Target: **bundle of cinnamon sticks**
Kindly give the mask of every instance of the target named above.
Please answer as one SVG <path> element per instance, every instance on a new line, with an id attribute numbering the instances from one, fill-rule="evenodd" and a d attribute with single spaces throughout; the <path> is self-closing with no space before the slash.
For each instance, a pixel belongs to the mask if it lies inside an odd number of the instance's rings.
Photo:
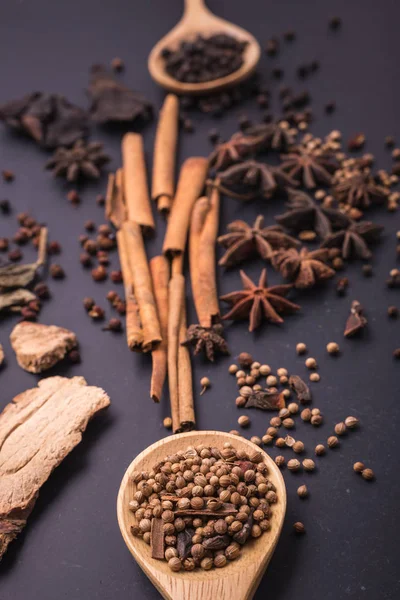
<path id="1" fill-rule="evenodd" d="M 191 279 L 196 288 L 195 300 L 197 313 L 209 313 L 209 321 L 218 311 L 216 291 L 207 272 L 215 283 L 215 264 L 209 272 L 210 259 L 214 264 L 214 242 L 218 226 L 218 198 L 214 191 L 210 203 L 206 197 L 201 198 L 208 169 L 208 159 L 201 157 L 188 158 L 182 165 L 175 192 L 175 170 L 178 135 L 178 98 L 170 93 L 166 98 L 160 114 L 155 143 L 151 198 L 157 203 L 158 210 L 167 216 L 168 220 L 162 254 L 148 260 L 143 238 L 156 231 L 148 188 L 142 136 L 130 132 L 124 136 L 122 143 L 123 166 L 110 176 L 106 198 L 106 216 L 118 230 L 117 235 L 118 249 L 125 290 L 126 306 L 126 331 L 128 347 L 132 350 L 151 353 L 153 366 L 149 396 L 156 402 L 160 401 L 167 374 L 171 407 L 172 427 L 174 432 L 189 430 L 195 427 L 191 361 L 188 349 L 181 344 L 186 340 L 187 325 L 186 321 L 185 280 L 183 273 L 183 260 L 189 233 L 191 240 Z M 198 277 L 193 271 L 193 255 L 199 252 Z M 200 321 L 206 323 L 208 317 L 202 316 Z"/>

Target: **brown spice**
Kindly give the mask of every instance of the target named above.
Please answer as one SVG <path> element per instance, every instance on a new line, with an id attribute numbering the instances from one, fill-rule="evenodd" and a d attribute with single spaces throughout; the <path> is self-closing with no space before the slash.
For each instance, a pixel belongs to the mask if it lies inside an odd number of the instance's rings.
<path id="1" fill-rule="evenodd" d="M 362 477 L 366 480 L 371 480 L 375 478 L 374 472 L 369 468 L 365 468 L 361 473 Z"/>
<path id="2" fill-rule="evenodd" d="M 304 524 L 300 522 L 295 522 L 293 526 L 296 533 L 299 534 L 303 534 L 305 533 L 305 529 Z"/>
<path id="3" fill-rule="evenodd" d="M 365 467 L 364 463 L 360 462 L 355 462 L 353 466 L 353 470 L 358 473 L 361 473 L 365 468 Z"/>
<path id="4" fill-rule="evenodd" d="M 300 498 L 304 498 L 308 496 L 308 489 L 306 485 L 304 484 L 300 486 L 299 486 L 297 490 L 297 493 Z"/>
<path id="5" fill-rule="evenodd" d="M 338 446 L 339 442 L 338 438 L 335 436 L 330 436 L 327 441 L 328 447 L 330 448 L 334 448 Z"/>

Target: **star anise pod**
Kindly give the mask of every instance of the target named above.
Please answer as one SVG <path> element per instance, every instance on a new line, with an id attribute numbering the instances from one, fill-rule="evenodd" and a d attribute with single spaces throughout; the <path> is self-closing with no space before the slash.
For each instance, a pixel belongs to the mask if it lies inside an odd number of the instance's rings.
<path id="1" fill-rule="evenodd" d="M 231 310 L 223 316 L 223 319 L 238 320 L 249 318 L 249 332 L 254 331 L 260 324 L 263 318 L 273 323 L 282 323 L 283 320 L 279 313 L 292 313 L 300 309 L 300 306 L 290 301 L 285 297 L 293 287 L 291 284 L 286 284 L 269 287 L 267 287 L 267 271 L 263 268 L 257 285 L 241 270 L 240 274 L 243 286 L 243 290 L 231 292 L 221 297 L 222 301 L 226 302 L 232 306 Z"/>
<path id="2" fill-rule="evenodd" d="M 334 195 L 339 201 L 347 204 L 352 207 L 367 209 L 374 204 L 382 204 L 386 199 L 388 195 L 388 190 L 383 186 L 377 184 L 369 172 L 356 171 L 349 173 L 334 185 L 333 190 Z"/>
<path id="3" fill-rule="evenodd" d="M 384 226 L 377 225 L 368 221 L 361 221 L 359 222 L 353 222 L 346 228 L 331 234 L 323 242 L 322 247 L 329 248 L 340 248 L 343 259 L 356 258 L 367 259 L 373 256 L 367 245 L 369 244 L 378 241 Z"/>
<path id="4" fill-rule="evenodd" d="M 327 208 L 318 204 L 307 194 L 303 192 L 288 189 L 289 201 L 287 204 L 289 210 L 281 215 L 275 217 L 276 221 L 282 226 L 293 231 L 298 232 L 304 230 L 314 230 L 322 240 L 335 229 L 347 227 L 351 221 L 348 217 L 339 211 L 331 208 Z"/>
<path id="5" fill-rule="evenodd" d="M 282 152 L 286 152 L 294 143 L 294 136 L 286 121 L 274 121 L 276 122 L 256 125 L 248 128 L 246 131 L 246 135 L 260 137 L 259 149 L 266 150 L 273 150 Z"/>
<path id="6" fill-rule="evenodd" d="M 49 149 L 61 146 L 70 146 L 78 140 L 88 136 L 88 115 L 84 110 L 69 102 L 64 96 L 53 94 L 47 94 L 40 92 L 35 92 L 20 99 L 11 101 L 0 106 L 0 119 L 13 129 L 24 132 L 42 146 Z"/>
<path id="7" fill-rule="evenodd" d="M 196 355 L 203 351 L 208 360 L 212 361 L 213 363 L 216 353 L 227 355 L 231 354 L 230 353 L 226 342 L 222 335 L 223 333 L 223 327 L 221 323 L 217 323 L 208 328 L 197 324 L 195 325 L 190 325 L 187 330 L 187 339 L 181 344 L 185 346 L 194 346 L 194 354 Z"/>
<path id="8" fill-rule="evenodd" d="M 222 192 L 229 196 L 243 200 L 249 200 L 259 196 L 269 198 L 276 192 L 278 188 L 285 188 L 289 186 L 297 186 L 296 182 L 288 176 L 278 167 L 253 160 L 246 161 L 232 166 L 218 175 L 220 182 L 219 187 Z"/>
<path id="9" fill-rule="evenodd" d="M 293 248 L 288 249 L 276 252 L 273 259 L 273 266 L 280 271 L 283 277 L 293 282 L 295 288 L 304 289 L 314 287 L 317 283 L 327 280 L 335 275 L 335 271 L 325 263 L 329 260 L 329 249 L 319 249 L 309 252 L 307 248 L 303 248 L 299 251 Z"/>
<path id="10" fill-rule="evenodd" d="M 260 140 L 259 136 L 248 136 L 241 132 L 238 132 L 232 136 L 229 140 L 218 145 L 209 157 L 209 165 L 217 171 L 225 169 L 231 165 L 239 162 L 255 152 Z"/>
<path id="11" fill-rule="evenodd" d="M 218 243 L 228 249 L 219 261 L 219 265 L 226 267 L 230 267 L 242 262 L 246 259 L 258 255 L 265 260 L 270 259 L 276 249 L 296 247 L 300 242 L 283 232 L 283 228 L 278 225 L 275 226 L 263 227 L 264 217 L 259 215 L 252 226 L 241 220 L 234 221 L 227 226 L 228 233 L 217 238 Z"/>
<path id="12" fill-rule="evenodd" d="M 330 185 L 332 180 L 332 174 L 337 170 L 339 166 L 333 156 L 317 148 L 310 148 L 302 146 L 298 146 L 291 149 L 291 153 L 280 156 L 282 157 L 281 169 L 287 172 L 290 177 L 302 183 L 305 187 L 310 189 L 316 187 L 317 183 L 321 184 Z"/>
<path id="13" fill-rule="evenodd" d="M 46 164 L 46 168 L 52 170 L 54 176 L 59 177 L 64 177 L 67 181 L 72 182 L 80 178 L 85 178 L 96 179 L 100 177 L 102 167 L 110 161 L 110 157 L 103 152 L 103 144 L 98 142 L 93 142 L 86 144 L 83 140 L 78 140 L 71 149 L 63 147 L 57 149 L 53 156 Z"/>

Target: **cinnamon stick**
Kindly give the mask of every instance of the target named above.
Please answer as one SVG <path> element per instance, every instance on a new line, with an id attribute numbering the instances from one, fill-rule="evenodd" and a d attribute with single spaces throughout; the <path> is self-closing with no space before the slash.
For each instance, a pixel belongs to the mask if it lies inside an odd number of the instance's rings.
<path id="1" fill-rule="evenodd" d="M 128 219 L 140 225 L 144 235 L 154 232 L 155 228 L 154 219 L 152 213 L 148 190 L 145 160 L 143 142 L 142 136 L 134 133 L 128 133 L 123 137 L 122 144 L 123 170 L 123 187 Z"/>
<path id="2" fill-rule="evenodd" d="M 189 349 L 181 344 L 187 339 L 187 327 L 185 302 L 182 303 L 179 333 L 178 362 L 178 388 L 179 410 L 179 431 L 191 431 L 195 426 L 195 418 L 193 392 L 192 371 Z"/>
<path id="3" fill-rule="evenodd" d="M 123 234 L 133 280 L 133 287 L 138 306 L 143 333 L 142 352 L 152 351 L 162 339 L 156 305 L 152 287 L 152 282 L 141 230 L 139 224 L 127 220 L 122 226 L 121 230 Z"/>
<path id="4" fill-rule="evenodd" d="M 171 408 L 172 426 L 174 432 L 178 431 L 180 427 L 179 396 L 178 353 L 179 355 L 179 340 L 182 309 L 184 301 L 185 279 L 182 274 L 175 273 L 170 280 L 168 290 L 168 303 L 169 307 L 168 324 L 168 374 L 169 392 Z"/>
<path id="5" fill-rule="evenodd" d="M 122 169 L 118 169 L 115 174 L 111 173 L 109 175 L 106 195 L 105 210 L 105 215 L 107 219 L 111 221 L 118 230 L 127 217 L 125 203 L 124 203 L 123 180 L 123 173 Z"/>
<path id="6" fill-rule="evenodd" d="M 189 225 L 190 217 L 194 203 L 200 195 L 203 188 L 207 172 L 208 162 L 207 158 L 197 157 L 193 157 L 186 160 L 183 164 L 181 169 L 176 193 L 172 207 L 164 240 L 163 253 L 168 256 L 174 256 L 183 253 L 186 243 Z"/>
<path id="7" fill-rule="evenodd" d="M 210 199 L 202 197 L 197 200 L 194 206 L 192 214 L 189 241 L 189 252 L 190 272 L 192 292 L 199 323 L 202 327 L 210 328 L 219 318 L 219 309 L 216 285 L 216 273 L 215 248 L 219 222 L 219 211 L 220 197 L 219 192 L 215 187 L 211 193 Z"/>
<path id="8" fill-rule="evenodd" d="M 152 352 L 152 373 L 150 391 L 150 397 L 156 402 L 160 401 L 163 386 L 166 378 L 167 370 L 167 350 L 168 344 L 167 340 L 168 332 L 168 287 L 170 272 L 169 262 L 164 256 L 160 255 L 150 260 L 150 269 L 152 280 L 154 293 L 160 325 L 161 335 L 162 339 L 160 343 Z"/>
<path id="9" fill-rule="evenodd" d="M 158 211 L 165 213 L 169 213 L 171 208 L 174 194 L 174 184 L 176 155 L 178 136 L 179 106 L 178 96 L 168 93 L 160 112 L 155 141 L 153 159 L 152 199 L 157 202 Z"/>
<path id="10" fill-rule="evenodd" d="M 150 540 L 151 548 L 151 554 L 152 558 L 161 560 L 165 560 L 164 551 L 164 541 L 163 520 L 160 518 L 153 518 L 151 522 L 151 536 Z"/>
<path id="11" fill-rule="evenodd" d="M 122 231 L 117 231 L 117 237 L 118 251 L 120 264 L 123 277 L 125 295 L 126 309 L 126 329 L 127 343 L 130 350 L 141 350 L 143 339 L 143 333 L 140 321 L 139 312 L 139 308 L 134 293 L 133 278 L 129 262 L 128 253 L 125 243 L 125 237 Z"/>

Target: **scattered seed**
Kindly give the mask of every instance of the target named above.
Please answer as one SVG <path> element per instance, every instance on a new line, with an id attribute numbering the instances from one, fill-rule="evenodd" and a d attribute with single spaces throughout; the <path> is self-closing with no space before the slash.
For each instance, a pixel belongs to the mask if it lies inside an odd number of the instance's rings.
<path id="1" fill-rule="evenodd" d="M 318 444 L 315 448 L 315 453 L 317 456 L 321 456 L 321 455 L 325 454 L 326 450 L 324 445 L 322 444 Z"/>
<path id="2" fill-rule="evenodd" d="M 300 498 L 304 498 L 308 496 L 308 490 L 306 485 L 304 484 L 300 486 L 299 486 L 297 490 L 297 493 Z"/>
<path id="3" fill-rule="evenodd" d="M 236 374 L 238 370 L 238 366 L 235 364 L 231 364 L 228 369 L 229 373 L 233 375 L 235 375 Z"/>
<path id="4" fill-rule="evenodd" d="M 288 469 L 291 471 L 295 472 L 299 470 L 301 466 L 301 464 L 299 460 L 297 459 L 290 459 L 287 464 Z"/>
<path id="5" fill-rule="evenodd" d="M 340 436 L 345 434 L 347 429 L 345 423 L 343 422 L 339 422 L 341 423 L 336 424 L 334 428 L 335 433 Z"/>
<path id="6" fill-rule="evenodd" d="M 211 383 L 208 377 L 202 377 L 200 380 L 200 384 L 202 387 L 200 394 L 201 395 L 203 395 L 206 390 L 211 386 Z"/>
<path id="7" fill-rule="evenodd" d="M 366 480 L 370 480 L 374 479 L 375 476 L 373 471 L 369 468 L 365 468 L 361 473 L 362 477 Z"/>
<path id="8" fill-rule="evenodd" d="M 306 353 L 307 352 L 307 348 L 306 344 L 302 343 L 298 343 L 296 346 L 296 351 L 298 355 L 301 355 Z"/>
<path id="9" fill-rule="evenodd" d="M 50 276 L 54 279 L 62 279 L 65 277 L 65 273 L 63 268 L 60 265 L 56 264 L 52 264 L 49 269 Z"/>
<path id="10" fill-rule="evenodd" d="M 281 455 L 277 455 L 279 456 L 276 456 L 275 461 L 276 465 L 280 468 L 282 468 L 285 464 L 285 457 Z"/>
<path id="11" fill-rule="evenodd" d="M 271 372 L 271 369 L 269 365 L 264 365 L 266 364 L 262 365 L 261 365 L 259 369 L 260 375 L 264 376 L 268 376 Z"/>
<path id="12" fill-rule="evenodd" d="M 272 386 L 276 386 L 278 382 L 276 377 L 273 375 L 269 375 L 266 379 L 266 384 L 271 387 Z"/>
<path id="13" fill-rule="evenodd" d="M 306 530 L 304 524 L 301 522 L 295 522 L 293 526 L 296 533 L 299 534 L 304 534 Z"/>
<path id="14" fill-rule="evenodd" d="M 340 351 L 339 346 L 336 342 L 331 342 L 327 344 L 326 348 L 328 353 L 333 355 L 337 355 L 339 352 Z"/>
<path id="15" fill-rule="evenodd" d="M 290 429 L 292 429 L 295 425 L 294 420 L 291 418 L 285 418 L 284 420 L 283 418 L 282 424 L 285 428 Z"/>
<path id="16" fill-rule="evenodd" d="M 253 362 L 253 358 L 250 353 L 245 352 L 243 352 L 239 354 L 238 359 L 240 366 L 245 367 L 250 367 Z"/>
<path id="17" fill-rule="evenodd" d="M 315 468 L 315 462 L 311 459 L 307 458 L 305 459 L 304 459 L 302 463 L 305 470 L 308 471 L 313 471 Z"/>
<path id="18" fill-rule="evenodd" d="M 250 418 L 246 415 L 242 415 L 238 418 L 238 422 L 239 426 L 244 427 L 248 427 L 250 423 Z"/>
<path id="19" fill-rule="evenodd" d="M 328 447 L 330 448 L 334 448 L 338 446 L 339 442 L 338 438 L 335 436 L 330 436 L 327 440 Z"/>
<path id="20" fill-rule="evenodd" d="M 293 402 L 289 404 L 287 408 L 288 408 L 288 411 L 292 414 L 297 414 L 299 410 L 299 406 L 295 403 Z"/>
<path id="21" fill-rule="evenodd" d="M 309 377 L 310 381 L 314 382 L 318 382 L 320 381 L 320 377 L 319 373 L 311 373 Z"/>
<path id="22" fill-rule="evenodd" d="M 315 358 L 310 357 L 308 358 L 307 358 L 305 362 L 305 366 L 309 369 L 313 369 L 317 368 L 317 362 Z"/>
<path id="23" fill-rule="evenodd" d="M 302 411 L 300 415 L 302 420 L 308 422 L 306 421 L 310 421 L 312 416 L 311 410 L 308 408 L 307 408 L 303 410 Z"/>
<path id="24" fill-rule="evenodd" d="M 359 423 L 359 421 L 356 417 L 352 416 L 348 416 L 345 420 L 344 422 L 346 427 L 350 429 L 353 429 L 357 427 Z"/>
<path id="25" fill-rule="evenodd" d="M 360 462 L 355 462 L 353 466 L 353 470 L 358 473 L 361 473 L 365 468 L 365 467 L 364 463 Z"/>
<path id="26" fill-rule="evenodd" d="M 395 306 L 389 306 L 388 309 L 388 316 L 391 318 L 397 318 L 399 314 L 399 311 L 397 307 Z"/>
<path id="27" fill-rule="evenodd" d="M 292 448 L 295 453 L 299 453 L 298 454 L 303 452 L 305 447 L 303 442 L 299 440 L 295 442 Z"/>

